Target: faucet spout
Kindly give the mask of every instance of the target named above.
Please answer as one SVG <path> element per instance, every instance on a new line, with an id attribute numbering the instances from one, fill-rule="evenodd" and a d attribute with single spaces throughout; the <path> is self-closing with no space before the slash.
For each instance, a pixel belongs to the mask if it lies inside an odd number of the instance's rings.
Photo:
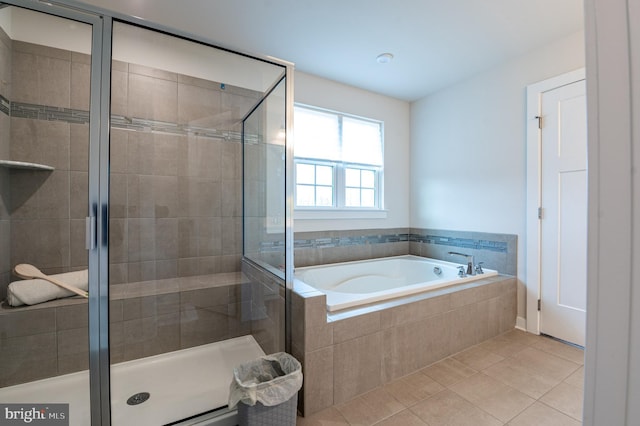
<path id="1" fill-rule="evenodd" d="M 451 251 L 447 253 L 450 255 L 460 256 L 465 258 L 467 262 L 467 267 L 466 274 L 469 275 L 475 275 L 474 259 L 474 255 L 465 254 L 463 253 Z"/>

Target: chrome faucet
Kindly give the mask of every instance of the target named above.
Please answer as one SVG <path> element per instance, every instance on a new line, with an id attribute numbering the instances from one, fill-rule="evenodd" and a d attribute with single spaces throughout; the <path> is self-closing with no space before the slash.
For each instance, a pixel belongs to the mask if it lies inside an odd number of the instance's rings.
<path id="1" fill-rule="evenodd" d="M 465 257 L 467 262 L 466 276 L 467 275 L 476 275 L 476 271 L 474 267 L 474 257 L 475 256 L 457 252 L 448 252 L 449 255 L 453 255 Z"/>

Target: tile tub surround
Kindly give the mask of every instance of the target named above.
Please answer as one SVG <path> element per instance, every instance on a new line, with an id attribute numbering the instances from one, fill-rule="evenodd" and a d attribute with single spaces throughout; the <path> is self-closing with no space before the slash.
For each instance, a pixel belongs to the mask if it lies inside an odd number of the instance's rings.
<path id="1" fill-rule="evenodd" d="M 331 406 L 343 403 L 384 384 L 410 374 L 435 362 L 512 329 L 515 324 L 516 310 L 516 279 L 509 276 L 497 276 L 423 294 L 335 314 L 327 316 L 325 295 L 297 281 L 293 296 L 293 316 L 292 321 L 293 355 L 302 362 L 305 381 L 299 399 L 299 410 L 306 416 Z"/>
<path id="2" fill-rule="evenodd" d="M 448 251 L 456 251 L 474 255 L 476 262 L 483 261 L 485 267 L 496 270 L 503 274 L 516 276 L 517 268 L 517 235 L 504 234 L 413 228 L 391 228 L 389 229 L 369 229 L 338 231 L 296 232 L 294 236 L 294 249 L 295 267 L 301 267 L 410 254 L 459 263 L 463 260 L 459 258 L 452 258 Z"/>
<path id="3" fill-rule="evenodd" d="M 252 306 L 261 307 L 260 302 L 252 303 L 251 281 L 243 274 L 236 272 L 111 286 L 110 315 L 111 362 L 116 363 L 219 341 L 254 333 L 260 337 L 262 331 L 252 319 Z M 88 369 L 88 313 L 86 300 L 76 298 L 67 298 L 27 307 L 12 308 L 4 302 L 0 305 L 0 357 L 3 361 L 0 370 L 0 387 L 11 385 Z"/>

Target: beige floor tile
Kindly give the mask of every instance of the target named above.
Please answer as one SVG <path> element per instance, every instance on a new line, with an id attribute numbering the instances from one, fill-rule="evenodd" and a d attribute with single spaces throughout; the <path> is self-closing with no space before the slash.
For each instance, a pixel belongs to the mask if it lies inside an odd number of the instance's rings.
<path id="1" fill-rule="evenodd" d="M 461 362 L 469 367 L 479 371 L 484 369 L 504 359 L 505 358 L 478 346 L 475 346 L 453 356 L 453 358 Z"/>
<path id="2" fill-rule="evenodd" d="M 531 345 L 536 348 L 581 365 L 584 365 L 584 350 L 570 345 L 547 337 L 544 337 Z"/>
<path id="3" fill-rule="evenodd" d="M 331 407 L 307 417 L 298 417 L 296 424 L 298 426 L 349 426 L 348 422 L 336 408 Z"/>
<path id="4" fill-rule="evenodd" d="M 521 365 L 525 366 L 534 374 L 540 374 L 554 379 L 561 380 L 565 379 L 574 372 L 579 369 L 580 365 L 549 353 L 532 347 L 526 349 L 515 354 L 512 358 L 521 362 Z"/>
<path id="5" fill-rule="evenodd" d="M 393 416 L 378 423 L 376 423 L 376 426 L 429 426 L 426 424 L 422 420 L 409 410 L 408 409 L 394 415 Z"/>
<path id="6" fill-rule="evenodd" d="M 476 373 L 477 371 L 452 358 L 447 358 L 421 370 L 420 372 L 430 377 L 442 385 L 447 386 L 457 382 Z"/>
<path id="7" fill-rule="evenodd" d="M 582 420 L 583 404 L 583 391 L 579 388 L 562 382 L 542 397 L 540 401 L 580 421 Z"/>
<path id="8" fill-rule="evenodd" d="M 563 381 L 571 385 L 579 388 L 582 389 L 584 388 L 584 367 L 581 367 Z"/>
<path id="9" fill-rule="evenodd" d="M 580 422 L 546 405 L 539 402 L 536 402 L 507 424 L 510 426 L 581 426 Z"/>
<path id="10" fill-rule="evenodd" d="M 450 386 L 449 388 L 475 405 L 495 417 L 504 422 L 509 421 L 536 401 L 534 399 L 515 389 L 502 383 L 497 380 L 482 373 L 479 373 Z"/>
<path id="11" fill-rule="evenodd" d="M 543 337 L 517 329 L 515 329 L 501 335 L 503 337 L 513 342 L 516 342 L 528 346 L 535 344 L 538 340 L 543 338 Z"/>
<path id="12" fill-rule="evenodd" d="M 397 399 L 401 403 L 405 406 L 408 407 L 443 390 L 444 386 L 437 382 L 427 375 L 418 372 L 391 382 L 384 386 L 384 389 Z"/>
<path id="13" fill-rule="evenodd" d="M 401 411 L 407 408 L 385 390 L 381 388 L 377 388 L 371 391 L 342 404 L 336 406 L 337 409 L 351 425 L 372 425 Z"/>
<path id="14" fill-rule="evenodd" d="M 454 392 L 447 389 L 411 407 L 410 410 L 430 426 L 499 426 L 503 424 L 502 422 L 472 404 Z"/>
<path id="15" fill-rule="evenodd" d="M 535 399 L 539 398 L 550 390 L 560 382 L 560 380 L 539 374 L 533 371 L 521 362 L 512 358 L 508 358 L 491 366 L 482 372 L 514 388 Z"/>
<path id="16" fill-rule="evenodd" d="M 521 351 L 527 347 L 527 345 L 511 340 L 507 338 L 502 335 L 493 338 L 488 340 L 480 344 L 479 347 L 499 355 L 503 357 L 508 357 L 513 355 Z"/>

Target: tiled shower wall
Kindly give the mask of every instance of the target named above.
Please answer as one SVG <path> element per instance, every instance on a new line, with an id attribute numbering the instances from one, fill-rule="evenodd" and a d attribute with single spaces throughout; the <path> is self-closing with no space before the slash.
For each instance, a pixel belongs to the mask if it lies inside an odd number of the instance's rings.
<path id="1" fill-rule="evenodd" d="M 257 92 L 137 65 L 115 62 L 113 68 L 111 163 L 110 282 L 114 284 L 224 272 L 240 271 L 241 241 L 241 163 L 240 120 L 261 95 Z M 56 167 L 53 172 L 2 169 L 0 225 L 0 241 L 6 246 L 10 240 L 10 260 L 4 256 L 0 268 L 0 296 L 4 297 L 11 265 L 22 262 L 34 263 L 47 274 L 85 268 L 87 263 L 84 239 L 87 200 L 88 122 L 90 59 L 87 55 L 11 40 L 2 36 L 2 54 L 10 58 L 0 72 L 12 71 L 13 93 L 3 91 L 2 96 L 11 101 L 11 126 L 2 126 L 3 132 L 10 128 L 10 137 L 0 133 L 0 158 L 46 164 Z M 8 122 L 8 114 L 2 111 L 0 118 Z"/>

